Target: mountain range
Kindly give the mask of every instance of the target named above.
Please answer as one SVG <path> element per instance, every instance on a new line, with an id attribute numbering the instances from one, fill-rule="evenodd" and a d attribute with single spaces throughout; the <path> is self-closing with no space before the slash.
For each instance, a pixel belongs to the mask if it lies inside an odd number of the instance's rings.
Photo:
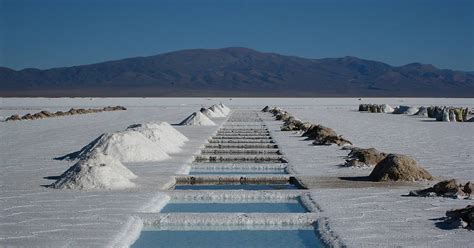
<path id="1" fill-rule="evenodd" d="M 474 97 L 474 74 L 467 72 L 443 69 L 427 64 L 413 63 L 401 66 L 392 66 L 385 63 L 352 57 L 313 59 L 259 52 L 248 48 L 233 47 L 218 49 L 198 49 L 184 50 L 145 57 L 137 57 L 86 65 L 48 69 L 44 70 L 30 68 L 21 70 L 14 70 L 0 66 L 0 96 L 218 96 L 253 96 L 328 97 L 333 96 L 346 97 L 369 96 L 381 97 L 396 96 L 419 97 Z"/>

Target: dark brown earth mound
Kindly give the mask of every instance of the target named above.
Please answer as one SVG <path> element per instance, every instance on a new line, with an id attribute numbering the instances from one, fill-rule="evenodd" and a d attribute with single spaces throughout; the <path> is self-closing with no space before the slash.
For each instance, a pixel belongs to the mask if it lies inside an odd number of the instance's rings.
<path id="1" fill-rule="evenodd" d="M 431 180 L 434 178 L 424 169 L 418 165 L 416 161 L 408 156 L 399 154 L 390 154 L 375 166 L 369 177 L 373 181 L 412 181 L 427 180 Z"/>
<path id="2" fill-rule="evenodd" d="M 379 151 L 374 148 L 369 148 L 367 149 L 355 147 L 350 148 L 351 152 L 348 154 L 346 162 L 344 166 L 349 167 L 359 167 L 376 165 L 377 164 L 384 159 L 387 155 L 387 154 Z"/>
<path id="3" fill-rule="evenodd" d="M 336 133 L 333 129 L 320 125 L 312 125 L 302 136 L 306 137 L 310 140 L 314 140 L 313 144 L 316 145 L 328 145 L 335 144 L 339 146 L 348 144 L 352 145 L 352 143 Z"/>
<path id="4" fill-rule="evenodd" d="M 47 111 L 43 111 L 33 114 L 33 115 L 29 113 L 21 117 L 18 115 L 13 115 L 7 118 L 5 121 L 11 121 L 30 120 L 34 120 L 48 118 L 64 116 L 81 114 L 96 113 L 107 111 L 113 111 L 126 110 L 126 108 L 122 106 L 117 106 L 113 107 L 109 106 L 101 109 L 79 109 L 71 108 L 68 112 L 58 111 L 54 113 Z"/>

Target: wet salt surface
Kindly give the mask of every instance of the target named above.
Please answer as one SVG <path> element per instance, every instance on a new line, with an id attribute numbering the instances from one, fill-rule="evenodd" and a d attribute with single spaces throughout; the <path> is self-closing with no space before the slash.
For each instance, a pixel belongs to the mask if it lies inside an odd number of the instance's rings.
<path id="1" fill-rule="evenodd" d="M 202 213 L 211 212 L 234 213 L 302 213 L 307 212 L 305 208 L 296 200 L 292 202 L 276 203 L 271 202 L 269 203 L 214 203 L 216 202 L 211 203 L 201 202 L 197 203 L 193 202 L 172 202 L 167 204 L 160 212 L 163 213 L 184 213 L 191 212 Z"/>
<path id="2" fill-rule="evenodd" d="M 139 238 L 131 247 L 135 248 L 156 247 L 173 247 L 177 248 L 184 247 L 191 247 L 195 248 L 202 247 L 210 248 L 215 247 L 251 248 L 249 247 L 290 247 L 294 248 L 311 247 L 324 247 L 317 238 L 313 229 L 310 230 L 243 230 L 221 231 L 170 231 L 150 230 L 142 231 Z"/>
<path id="3" fill-rule="evenodd" d="M 176 190 L 295 190 L 299 188 L 295 185 L 291 184 L 218 184 L 212 185 L 200 184 L 196 184 L 192 185 L 190 184 L 188 185 L 177 185 L 173 188 Z"/>

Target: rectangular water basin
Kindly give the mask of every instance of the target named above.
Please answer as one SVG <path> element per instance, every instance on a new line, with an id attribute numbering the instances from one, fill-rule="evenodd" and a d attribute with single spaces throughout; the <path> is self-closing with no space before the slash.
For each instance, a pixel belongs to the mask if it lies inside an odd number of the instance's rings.
<path id="1" fill-rule="evenodd" d="M 288 174 L 287 172 L 283 170 L 277 171 L 262 171 L 264 170 L 258 171 L 241 171 L 237 170 L 233 171 L 222 171 L 214 170 L 212 171 L 190 171 L 189 175 L 284 175 Z"/>
<path id="2" fill-rule="evenodd" d="M 159 212 L 164 213 L 303 213 L 307 212 L 306 208 L 297 200 L 289 202 L 239 202 L 235 203 L 221 202 L 191 202 L 193 201 L 171 202 L 169 203 Z"/>
<path id="3" fill-rule="evenodd" d="M 273 247 L 272 248 L 284 247 L 301 248 L 310 247 L 315 248 L 324 247 L 315 234 L 314 229 L 278 230 L 213 230 L 209 231 L 203 230 L 188 230 L 184 231 L 176 230 L 145 230 L 140 233 L 139 239 L 130 247 L 136 248 L 159 247 L 190 248 L 188 247 L 199 248 L 219 248 L 223 247 L 232 248 Z"/>

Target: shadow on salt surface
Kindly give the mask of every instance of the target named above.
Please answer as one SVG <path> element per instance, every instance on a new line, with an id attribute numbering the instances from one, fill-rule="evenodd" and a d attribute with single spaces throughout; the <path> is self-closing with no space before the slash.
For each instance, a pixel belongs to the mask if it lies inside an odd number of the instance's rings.
<path id="1" fill-rule="evenodd" d="M 242 229 L 230 230 L 168 230 L 146 229 L 142 231 L 138 239 L 131 247 L 137 248 L 150 247 L 205 247 L 209 248 L 216 247 L 233 247 L 237 248 L 262 247 L 292 247 L 296 248 L 309 247 L 325 247 L 316 236 L 313 228 L 305 228 L 281 230 L 248 230 Z"/>

